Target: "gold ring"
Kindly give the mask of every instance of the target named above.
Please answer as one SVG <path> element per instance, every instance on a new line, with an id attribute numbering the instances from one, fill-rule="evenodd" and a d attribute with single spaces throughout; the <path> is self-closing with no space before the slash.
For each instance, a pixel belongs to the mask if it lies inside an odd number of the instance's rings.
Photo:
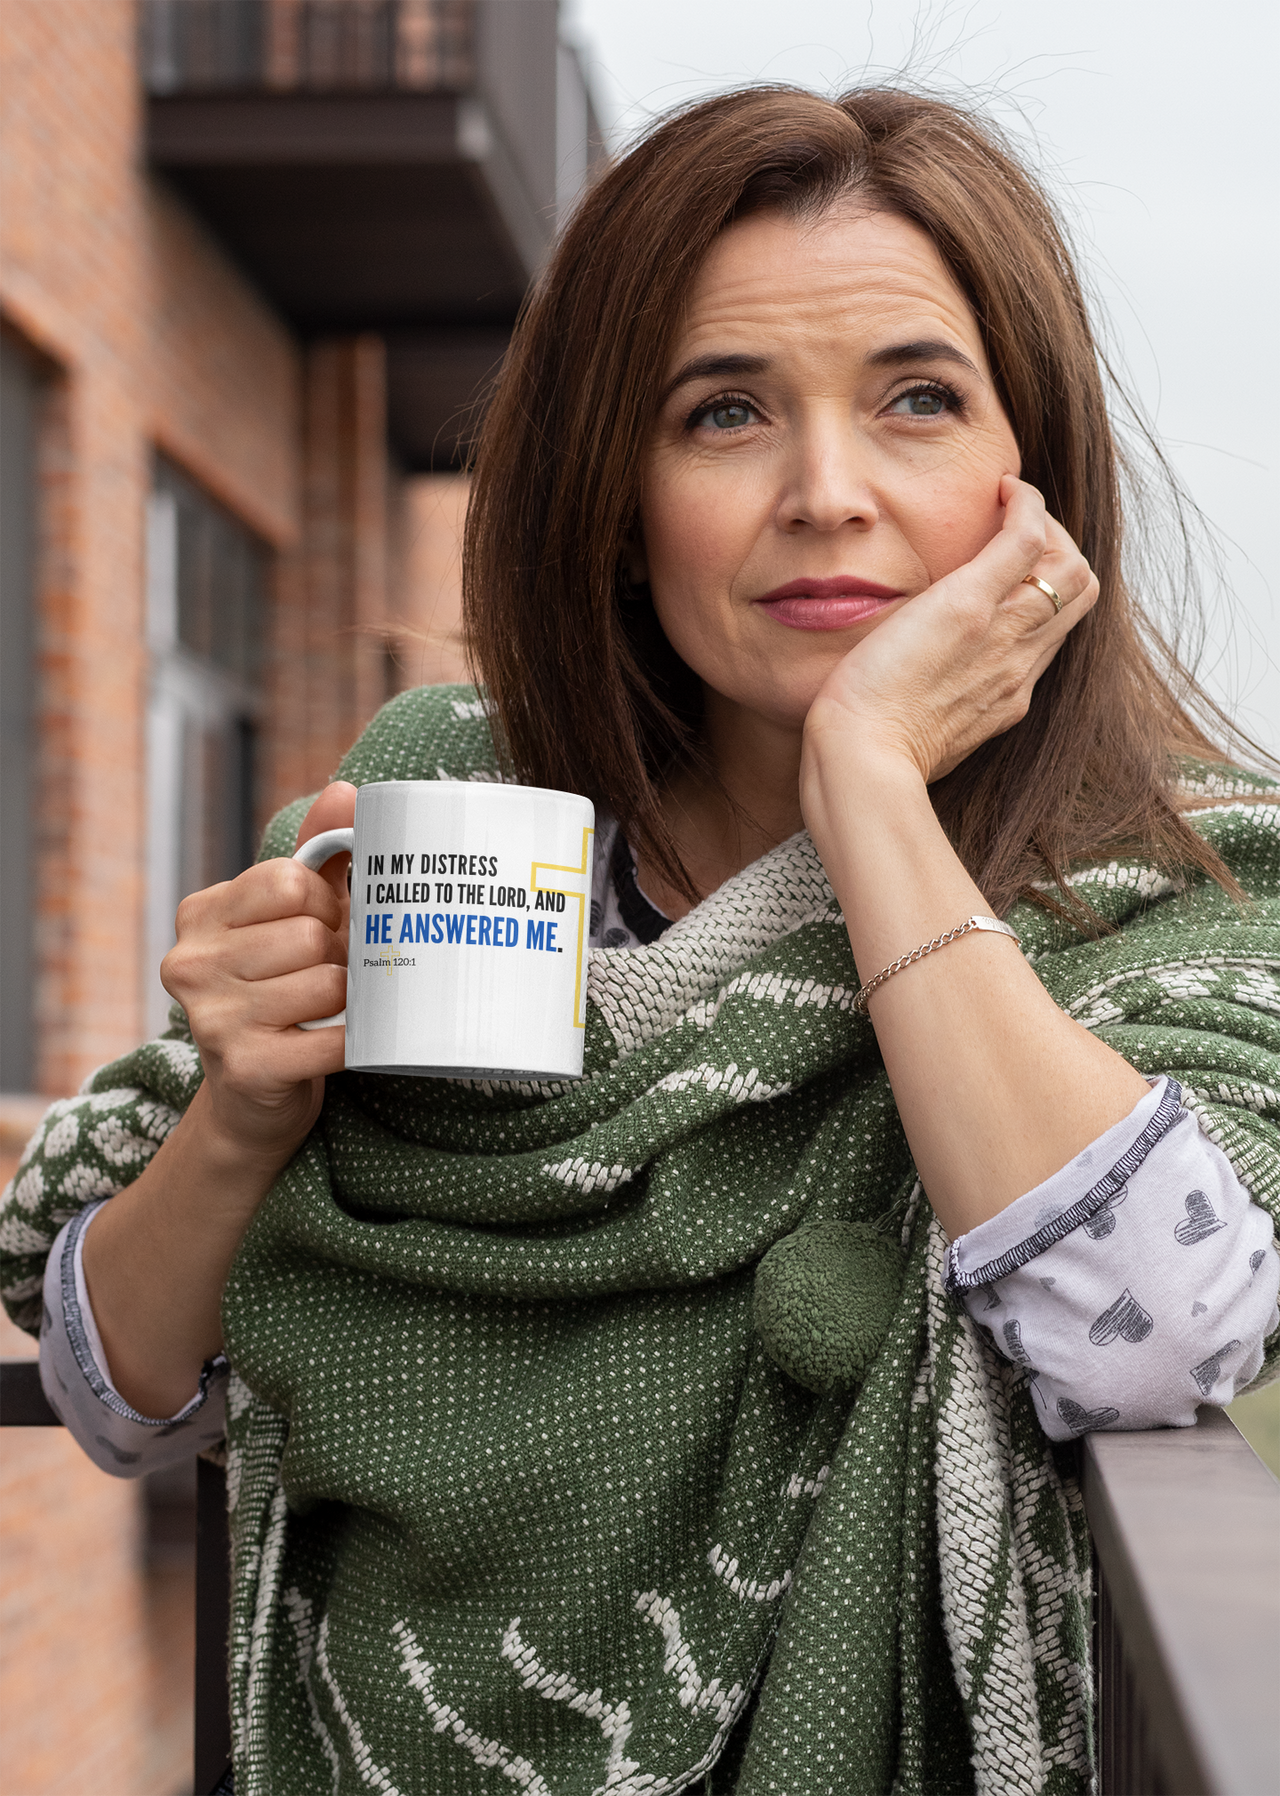
<path id="1" fill-rule="evenodd" d="M 1061 612 L 1064 602 L 1060 596 L 1052 586 L 1038 577 L 1033 575 L 1026 576 L 1022 583 L 1032 585 L 1050 599 L 1054 606 L 1055 615 Z"/>

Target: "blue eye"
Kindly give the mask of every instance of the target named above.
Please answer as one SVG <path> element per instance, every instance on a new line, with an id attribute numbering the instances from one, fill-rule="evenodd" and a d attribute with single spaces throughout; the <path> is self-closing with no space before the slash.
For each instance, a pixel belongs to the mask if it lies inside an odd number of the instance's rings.
<path id="1" fill-rule="evenodd" d="M 931 418 L 939 416 L 949 409 L 955 409 L 955 397 L 941 389 L 930 386 L 912 389 L 900 395 L 890 406 L 890 411 L 900 415 L 922 418 Z"/>
<path id="2" fill-rule="evenodd" d="M 700 425 L 709 425 L 715 432 L 726 432 L 741 429 L 757 420 L 754 408 L 745 401 L 733 399 L 723 399 L 701 409 L 695 415 L 693 422 Z"/>

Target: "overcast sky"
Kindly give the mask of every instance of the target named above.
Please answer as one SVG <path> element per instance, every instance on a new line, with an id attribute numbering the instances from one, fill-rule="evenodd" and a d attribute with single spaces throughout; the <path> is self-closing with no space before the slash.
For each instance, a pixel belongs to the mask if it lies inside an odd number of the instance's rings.
<path id="1" fill-rule="evenodd" d="M 595 95 L 616 144 L 669 106 L 721 88 L 753 81 L 787 81 L 828 93 L 901 70 L 941 91 L 964 90 L 1018 135 L 1064 207 L 1103 317 L 1103 331 L 1191 495 L 1216 528 L 1225 559 L 1227 589 L 1211 604 L 1201 673 L 1208 686 L 1274 754 L 1280 754 L 1280 558 L 1270 544 L 1280 518 L 1279 408 L 1272 390 L 1280 273 L 1276 77 L 1280 53 L 1280 5 L 1270 0 L 978 0 L 618 0 L 561 0 L 565 32 L 583 49 Z"/>

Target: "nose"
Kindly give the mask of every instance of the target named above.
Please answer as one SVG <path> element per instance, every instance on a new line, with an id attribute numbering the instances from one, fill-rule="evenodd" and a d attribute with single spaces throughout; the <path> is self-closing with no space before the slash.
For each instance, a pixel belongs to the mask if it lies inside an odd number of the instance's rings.
<path id="1" fill-rule="evenodd" d="M 794 435 L 784 469 L 776 516 L 779 530 L 791 535 L 809 528 L 826 534 L 850 526 L 865 532 L 879 520 L 880 506 L 872 476 L 872 457 L 868 446 L 862 442 L 845 406 L 829 403 L 811 409 Z"/>

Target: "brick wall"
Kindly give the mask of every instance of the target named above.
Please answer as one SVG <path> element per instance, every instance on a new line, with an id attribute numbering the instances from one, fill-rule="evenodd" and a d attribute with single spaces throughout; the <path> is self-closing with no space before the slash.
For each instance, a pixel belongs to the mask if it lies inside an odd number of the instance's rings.
<path id="1" fill-rule="evenodd" d="M 324 785 L 368 718 L 389 695 L 381 630 L 389 614 L 388 577 L 389 478 L 386 447 L 386 372 L 384 343 L 376 335 L 317 342 L 307 351 L 304 376 L 304 438 L 302 472 L 302 535 L 298 550 L 280 565 L 269 692 L 263 820 L 279 805 Z"/>
<path id="2" fill-rule="evenodd" d="M 461 548 L 469 481 L 462 473 L 417 476 L 402 483 L 393 533 L 396 572 L 392 592 L 394 650 L 397 688 L 469 680 L 461 620 Z"/>
<path id="3" fill-rule="evenodd" d="M 462 473 L 398 478 L 388 466 L 386 450 L 386 355 L 381 338 L 363 336 L 318 342 L 307 349 L 304 368 L 303 499 L 299 546 L 278 565 L 261 806 L 263 823 L 280 805 L 323 787 L 366 722 L 387 698 L 409 686 L 469 679 L 461 630 L 461 542 L 469 483 Z"/>
<path id="4" fill-rule="evenodd" d="M 300 538 L 302 356 L 298 344 L 179 201 L 143 172 L 132 0 L 5 0 L 0 7 L 0 72 L 6 101 L 0 135 L 0 313 L 41 362 L 46 378 L 39 447 L 37 914 L 37 1085 L 49 1095 L 73 1090 L 91 1068 L 125 1050 L 141 1035 L 145 787 L 144 517 L 153 449 L 163 448 L 288 562 Z M 180 1565 L 148 1570 L 141 1557 L 142 1487 L 101 1474 L 60 1430 L 0 1430 L 0 1787 L 10 1796 L 172 1796 L 190 1783 L 191 1577 Z M 30 1124 L 30 1103 L 0 1102 L 0 1183 Z M 0 1352 L 32 1353 L 33 1344 L 3 1322 Z"/>
<path id="5" fill-rule="evenodd" d="M 143 519 L 153 446 L 162 446 L 275 548 L 287 551 L 299 536 L 301 357 L 295 341 L 195 219 L 142 169 L 132 0 L 4 0 L 0 28 L 6 106 L 0 142 L 0 308 L 11 327 L 47 359 L 53 379 L 46 419 L 40 633 L 42 826 L 39 848 L 39 1087 L 51 1093 L 73 1089 L 88 1070 L 126 1048 L 140 1033 L 146 659 L 143 632 Z"/>

